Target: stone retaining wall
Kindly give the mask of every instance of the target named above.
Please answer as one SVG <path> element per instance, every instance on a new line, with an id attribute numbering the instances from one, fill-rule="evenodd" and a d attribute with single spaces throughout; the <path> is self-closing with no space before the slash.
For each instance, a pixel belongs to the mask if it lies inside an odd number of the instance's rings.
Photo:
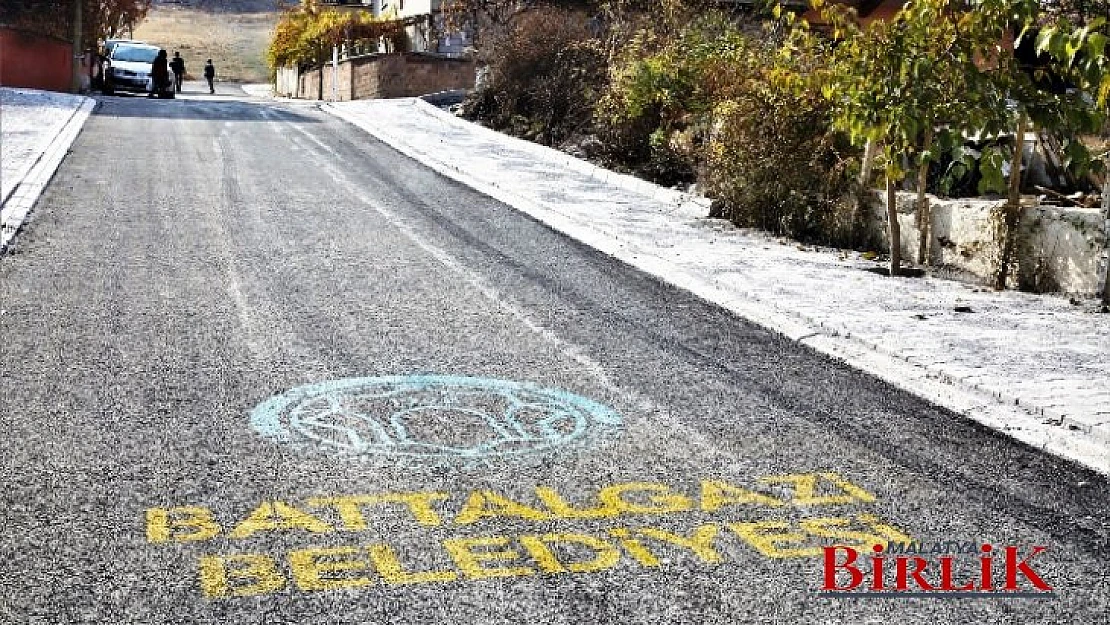
<path id="1" fill-rule="evenodd" d="M 1039 291 L 1092 295 L 1098 290 L 1100 256 L 1105 241 L 1104 224 L 1100 209 L 1071 208 L 1054 206 L 1030 206 L 1023 209 L 1017 262 L 1011 285 Z M 974 199 L 942 199 L 930 196 L 931 216 L 931 260 L 934 265 L 951 267 L 973 274 L 988 282 L 994 277 L 1000 252 L 998 241 L 998 220 L 993 215 L 1006 202 Z M 919 242 L 915 211 L 916 193 L 898 193 L 903 258 L 916 259 Z M 886 211 L 881 199 L 876 203 L 874 224 L 880 240 L 886 241 Z"/>
<path id="2" fill-rule="evenodd" d="M 471 60 L 421 53 L 398 54 L 374 54 L 340 61 L 337 72 L 329 63 L 322 71 L 318 68 L 290 75 L 293 69 L 280 69 L 276 89 L 278 95 L 298 98 L 331 100 L 336 92 L 340 101 L 377 98 L 409 97 L 456 89 L 473 88 L 475 76 L 475 62 Z M 333 84 L 337 80 L 338 91 L 333 93 Z"/>

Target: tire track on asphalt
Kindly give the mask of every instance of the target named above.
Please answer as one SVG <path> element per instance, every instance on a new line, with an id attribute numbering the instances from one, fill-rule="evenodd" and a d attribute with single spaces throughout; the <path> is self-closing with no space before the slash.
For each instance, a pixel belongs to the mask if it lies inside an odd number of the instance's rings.
<path id="1" fill-rule="evenodd" d="M 271 301 L 267 306 L 261 289 L 251 287 L 251 283 L 244 280 L 245 272 L 241 269 L 242 261 L 232 241 L 232 236 L 223 223 L 232 216 L 243 216 L 246 211 L 240 210 L 246 205 L 239 179 L 241 174 L 235 153 L 236 149 L 225 126 L 212 141 L 212 152 L 220 162 L 222 202 L 217 210 L 210 211 L 206 217 L 213 231 L 211 243 L 223 270 L 223 287 L 233 304 L 242 332 L 242 338 L 250 350 L 259 360 L 275 363 L 291 360 L 295 369 L 307 379 L 332 371 L 320 357 L 301 340 L 288 321 L 268 312 L 278 310 Z M 266 224 L 255 211 L 250 211 L 254 227 L 265 230 Z"/>
<path id="2" fill-rule="evenodd" d="M 638 335 L 648 340 L 659 349 L 724 379 L 734 380 L 732 386 L 788 414 L 806 414 L 808 421 L 912 472 L 948 484 L 960 483 L 971 486 L 974 474 L 946 465 L 936 458 L 936 453 L 929 454 L 910 446 L 890 443 L 899 433 L 914 432 L 913 438 L 929 435 L 929 423 L 908 423 L 894 408 L 883 411 L 897 419 L 896 424 L 884 424 L 879 428 L 891 431 L 889 436 L 875 436 L 876 424 L 846 415 L 851 413 L 822 406 L 803 408 L 799 405 L 799 394 L 786 389 L 779 383 L 735 364 L 735 358 L 712 347 L 702 348 L 637 323 L 634 318 L 601 309 L 573 291 L 560 290 L 560 296 L 573 298 L 572 303 L 594 316 L 605 317 L 606 323 L 622 329 L 617 334 Z M 966 495 L 990 509 L 1005 509 L 1010 516 L 1034 526 L 1039 525 L 1038 518 L 1052 518 L 1052 535 L 1058 540 L 1072 544 L 1092 554 L 1098 553 L 1100 546 L 1110 543 L 1110 533 L 1077 523 L 1076 516 L 1007 494 L 998 494 L 997 483 L 976 480 Z M 512 259 L 451 221 L 449 216 L 429 204 L 424 207 L 440 218 L 437 224 L 468 245 L 538 282 L 542 279 L 539 273 Z M 975 422 L 958 419 L 959 426 L 1002 443 L 1013 442 L 990 429 Z M 840 370 L 844 367 L 823 354 L 803 345 L 800 349 Z M 1083 489 L 1075 488 L 1068 499 L 1082 498 L 1085 493 Z M 777 340 L 775 335 L 761 327 L 753 326 L 755 331 Z M 902 391 L 891 388 L 892 394 L 914 401 Z M 1040 453 L 1019 442 L 1014 442 L 1036 456 Z M 1087 510 L 1078 514 L 1079 518 L 1092 518 Z M 938 407 L 939 411 L 959 417 L 946 409 Z M 409 195 L 410 202 L 419 202 L 419 198 Z M 1084 467 L 1075 467 L 1082 473 L 1089 473 Z M 848 375 L 867 375 L 849 370 Z"/>
<path id="3" fill-rule="evenodd" d="M 605 388 L 631 405 L 650 413 L 665 414 L 664 408 L 649 398 L 617 384 L 603 365 L 591 356 L 583 346 L 566 340 L 538 321 L 535 315 L 510 301 L 495 287 L 479 274 L 471 270 L 443 249 L 429 242 L 417 232 L 415 226 L 395 212 L 365 199 L 357 183 L 351 179 L 347 171 L 337 165 L 345 160 L 339 152 L 293 122 L 283 122 L 303 140 L 298 142 L 318 162 L 321 169 L 328 171 L 332 180 L 341 185 L 362 205 L 378 213 L 415 245 L 428 254 L 452 273 L 458 276 L 479 293 L 505 311 L 530 331 L 552 345 L 567 357 L 581 366 L 583 371 L 596 380 Z M 711 442 L 699 433 L 690 432 L 692 438 L 699 438 L 704 445 L 711 446 Z"/>

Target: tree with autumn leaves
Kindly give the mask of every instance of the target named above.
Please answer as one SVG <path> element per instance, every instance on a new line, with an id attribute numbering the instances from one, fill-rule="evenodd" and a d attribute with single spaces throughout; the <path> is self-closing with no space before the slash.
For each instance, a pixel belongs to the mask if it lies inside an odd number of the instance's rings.
<path id="1" fill-rule="evenodd" d="M 5 0 L 0 6 L 0 23 L 22 30 L 72 41 L 75 20 L 80 8 L 82 44 L 87 49 L 106 39 L 120 37 L 128 34 L 145 18 L 151 7 L 153 0 L 75 0 L 81 4 L 78 8 L 73 0 L 66 1 L 48 0 Z"/>
<path id="2" fill-rule="evenodd" d="M 421 16 L 404 19 L 377 17 L 363 11 L 340 11 L 321 5 L 315 0 L 306 0 L 301 3 L 287 8 L 282 12 L 267 51 L 267 59 L 272 69 L 290 65 L 319 65 L 325 62 L 333 46 L 362 41 L 385 41 L 388 48 L 403 50 L 407 43 L 405 27 L 425 17 Z"/>
<path id="3" fill-rule="evenodd" d="M 87 43 L 112 38 L 118 38 L 132 33 L 137 25 L 145 18 L 152 4 L 152 0 L 85 0 L 84 7 L 85 39 Z"/>

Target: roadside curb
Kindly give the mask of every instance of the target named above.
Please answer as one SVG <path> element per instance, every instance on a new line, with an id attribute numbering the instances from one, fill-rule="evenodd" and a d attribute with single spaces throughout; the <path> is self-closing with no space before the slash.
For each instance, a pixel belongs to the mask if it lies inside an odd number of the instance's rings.
<path id="1" fill-rule="evenodd" d="M 460 163 L 444 162 L 405 143 L 402 139 L 331 103 L 321 105 L 322 110 L 352 124 L 405 155 L 446 176 L 513 207 L 560 232 L 650 274 L 664 282 L 674 284 L 673 277 L 680 276 L 689 286 L 684 287 L 695 295 L 727 309 L 745 319 L 780 334 L 793 341 L 885 381 L 902 390 L 950 410 L 1036 448 L 1076 461 L 1104 474 L 1110 474 L 1110 454 L 1106 453 L 1110 430 L 1078 422 L 1059 411 L 952 376 L 932 365 L 914 362 L 912 355 L 900 353 L 795 311 L 784 309 L 756 294 L 725 288 L 717 279 L 697 274 L 643 249 L 638 242 L 599 229 L 520 196 L 493 181 L 481 180 L 467 173 Z M 503 142 L 548 161 L 556 162 L 591 177 L 675 206 L 675 211 L 704 211 L 707 200 L 607 170 L 553 149 L 507 135 L 461 119 L 416 98 L 411 106 L 443 122 Z"/>
<path id="2" fill-rule="evenodd" d="M 0 254 L 6 249 L 27 220 L 33 207 L 67 154 L 69 149 L 98 103 L 95 99 L 85 97 L 83 103 L 73 111 L 60 132 L 35 162 L 24 178 L 15 185 L 9 195 L 0 205 Z"/>

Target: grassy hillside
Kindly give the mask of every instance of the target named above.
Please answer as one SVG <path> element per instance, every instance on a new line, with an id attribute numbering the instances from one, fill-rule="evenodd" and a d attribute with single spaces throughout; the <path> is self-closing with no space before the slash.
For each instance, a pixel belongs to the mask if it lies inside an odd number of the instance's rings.
<path id="1" fill-rule="evenodd" d="M 212 58 L 217 70 L 219 80 L 242 82 L 266 82 L 269 77 L 264 55 L 270 35 L 278 17 L 278 10 L 276 0 L 156 0 L 146 20 L 137 27 L 133 37 L 166 48 L 172 54 L 176 49 L 185 58 L 188 75 L 200 77 L 205 59 Z"/>

